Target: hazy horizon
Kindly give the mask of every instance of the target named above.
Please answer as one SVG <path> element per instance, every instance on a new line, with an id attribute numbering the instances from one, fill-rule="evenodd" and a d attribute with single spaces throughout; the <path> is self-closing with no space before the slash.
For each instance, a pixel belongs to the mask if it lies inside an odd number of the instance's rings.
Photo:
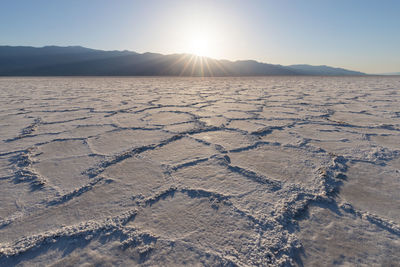
<path id="1" fill-rule="evenodd" d="M 51 1 L 47 0 L 31 1 L 14 1 L 4 0 L 0 13 L 0 33 L 2 37 L 2 45 L 39 47 L 49 45 L 65 46 L 76 45 L 104 50 L 128 50 L 140 53 L 149 52 L 166 54 L 183 53 L 193 53 L 217 59 L 238 60 L 253 60 L 274 64 L 288 65 L 297 64 L 324 65 L 356 70 L 368 73 L 400 72 L 400 43 L 398 11 L 400 10 L 400 2 L 387 0 L 378 2 L 374 1 L 253 1 L 249 2 L 235 1 L 183 1 L 179 0 L 163 1 L 120 1 L 116 4 L 110 1 Z"/>
<path id="2" fill-rule="evenodd" d="M 235 59 L 221 58 L 209 56 L 198 56 L 197 57 L 195 53 L 188 52 L 174 53 L 166 53 L 151 51 L 138 52 L 138 51 L 126 49 L 105 49 L 90 47 L 83 46 L 79 44 L 64 45 L 60 45 L 49 44 L 40 46 L 16 45 L 6 45 L 4 46 L 17 47 L 30 47 L 35 48 L 58 47 L 62 48 L 74 47 L 78 47 L 96 50 L 108 52 L 114 51 L 125 52 L 125 51 L 130 52 L 142 54 L 150 53 L 154 54 L 169 55 L 186 55 L 184 54 L 191 55 L 196 57 L 211 58 L 209 59 L 224 60 L 233 62 L 240 61 L 256 61 L 260 63 L 271 64 L 273 63 L 269 62 L 266 62 L 255 59 L 243 58 Z M 313 65 L 306 62 L 301 63 L 285 65 L 277 63 L 274 64 L 279 65 L 286 66 L 295 65 L 299 65 L 322 66 L 327 66 L 329 65 L 325 64 Z M 329 67 L 339 68 L 343 68 L 340 66 L 330 66 Z M 398 73 L 396 72 L 387 72 L 390 73 Z M 353 71 L 357 71 L 359 70 L 355 70 Z"/>
<path id="3" fill-rule="evenodd" d="M 178 55 L 187 54 L 195 56 L 193 53 L 184 53 L 186 52 L 178 53 L 174 53 L 162 54 L 164 53 L 150 51 L 140 52 L 135 51 L 126 49 L 122 50 L 114 49 L 106 50 L 98 48 L 89 47 L 85 47 L 81 45 L 77 44 L 73 45 L 59 45 L 47 44 L 49 45 L 37 46 L 31 46 L 17 45 L 13 46 L 9 45 L 5 45 L 5 46 L 16 47 L 31 47 L 35 48 L 56 47 L 79 47 L 91 49 L 95 50 L 99 50 L 107 52 L 108 51 L 118 51 L 122 52 L 126 51 L 131 52 L 143 54 L 150 53 L 166 55 Z M 255 59 L 237 59 L 233 60 L 224 58 L 217 58 L 206 56 L 201 56 L 199 57 L 212 58 L 210 59 L 225 60 L 234 62 L 237 61 L 256 61 L 260 63 L 270 64 L 270 62 L 267 62 L 259 61 Z M 342 68 L 342 66 L 329 66 L 325 64 L 316 65 L 312 65 L 305 62 L 303 63 L 296 64 L 290 65 L 283 65 L 278 63 L 275 65 L 290 66 L 301 65 L 320 66 L 324 66 L 336 68 Z M 400 75 L 400 72 L 381 72 L 377 73 L 367 73 L 365 74 L 376 75 L 393 75 L 397 76 Z M 351 71 L 360 71 L 355 69 L 354 69 Z"/>

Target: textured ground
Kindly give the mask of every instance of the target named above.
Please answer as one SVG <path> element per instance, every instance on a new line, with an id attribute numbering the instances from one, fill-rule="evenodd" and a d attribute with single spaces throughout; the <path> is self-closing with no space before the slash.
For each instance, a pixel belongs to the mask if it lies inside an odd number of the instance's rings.
<path id="1" fill-rule="evenodd" d="M 154 265 L 301 266 L 328 266 L 333 265 L 356 266 L 397 266 L 400 257 L 400 78 L 354 77 L 270 77 L 258 78 L 0 78 L 0 266 L 72 266 L 90 264 L 99 266 L 118 265 Z"/>

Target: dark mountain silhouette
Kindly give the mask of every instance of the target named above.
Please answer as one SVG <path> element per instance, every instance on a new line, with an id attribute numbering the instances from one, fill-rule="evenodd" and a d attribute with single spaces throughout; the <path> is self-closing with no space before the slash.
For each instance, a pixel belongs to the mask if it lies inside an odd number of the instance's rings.
<path id="1" fill-rule="evenodd" d="M 61 47 L 55 46 L 48 46 L 39 48 L 18 46 L 0 46 L 0 76 L 252 76 L 275 75 L 365 75 L 364 73 L 325 66 L 296 65 L 285 66 L 262 63 L 251 60 L 237 61 L 219 60 L 203 57 L 198 57 L 188 54 L 177 54 L 165 55 L 154 53 L 145 53 L 141 54 L 129 51 L 107 51 L 91 49 L 78 46 Z"/>
<path id="2" fill-rule="evenodd" d="M 316 66 L 302 64 L 300 65 L 293 65 L 287 66 L 290 68 L 299 72 L 299 74 L 309 75 L 311 73 L 314 75 L 336 75 L 340 76 L 347 75 L 361 75 L 366 74 L 359 72 L 351 71 L 341 68 L 335 68 L 324 65 Z"/>

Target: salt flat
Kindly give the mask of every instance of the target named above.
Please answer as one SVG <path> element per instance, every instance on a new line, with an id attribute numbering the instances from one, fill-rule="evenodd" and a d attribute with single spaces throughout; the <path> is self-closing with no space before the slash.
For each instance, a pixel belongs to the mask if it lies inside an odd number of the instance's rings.
<path id="1" fill-rule="evenodd" d="M 86 264 L 100 266 L 165 265 L 216 266 L 397 266 L 400 258 L 400 77 L 282 77 L 216 78 L 0 78 L 0 266 L 73 266 Z"/>

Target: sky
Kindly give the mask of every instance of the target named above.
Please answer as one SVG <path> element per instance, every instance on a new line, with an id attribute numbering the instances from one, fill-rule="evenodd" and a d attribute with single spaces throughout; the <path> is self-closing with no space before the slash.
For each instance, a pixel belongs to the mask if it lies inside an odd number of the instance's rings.
<path id="1" fill-rule="evenodd" d="M 105 50 L 129 50 L 141 53 L 146 52 L 154 52 L 166 54 L 179 53 L 193 53 L 219 59 L 238 60 L 251 59 L 267 63 L 286 65 L 297 64 L 327 65 L 372 73 L 400 72 L 400 0 L 259 0 L 204 0 L 200 1 L 180 0 L 0 0 L 0 45 L 10 45 L 37 46 L 56 45 L 63 46 L 76 45 Z"/>

